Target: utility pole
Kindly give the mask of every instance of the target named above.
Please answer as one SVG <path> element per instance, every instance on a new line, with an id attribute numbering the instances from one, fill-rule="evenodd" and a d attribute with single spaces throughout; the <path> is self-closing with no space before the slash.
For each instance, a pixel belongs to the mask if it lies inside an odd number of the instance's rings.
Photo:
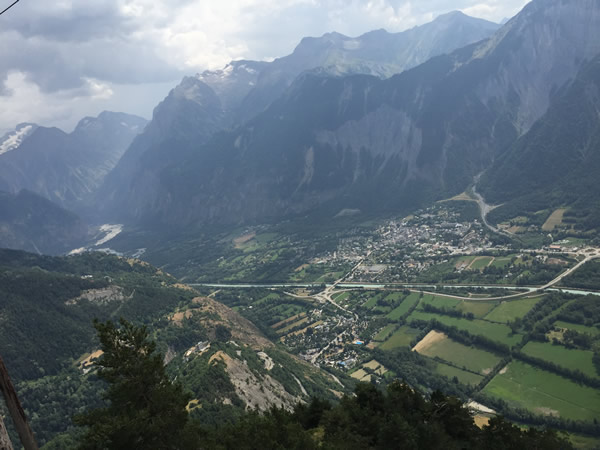
<path id="1" fill-rule="evenodd" d="M 16 429 L 18 433 L 22 444 L 25 450 L 38 450 L 38 447 L 31 429 L 28 423 L 23 409 L 21 405 L 16 392 L 8 374 L 8 372 L 1 357 L 0 358 L 0 391 L 2 394 Z"/>

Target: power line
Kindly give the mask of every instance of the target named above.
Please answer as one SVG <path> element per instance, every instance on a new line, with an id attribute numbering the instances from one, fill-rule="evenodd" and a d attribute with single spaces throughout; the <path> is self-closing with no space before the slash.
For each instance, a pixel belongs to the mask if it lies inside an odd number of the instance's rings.
<path id="1" fill-rule="evenodd" d="M 0 12 L 0 15 L 4 14 L 7 11 L 20 1 L 21 0 L 17 0 L 15 1 L 10 5 L 6 8 Z"/>

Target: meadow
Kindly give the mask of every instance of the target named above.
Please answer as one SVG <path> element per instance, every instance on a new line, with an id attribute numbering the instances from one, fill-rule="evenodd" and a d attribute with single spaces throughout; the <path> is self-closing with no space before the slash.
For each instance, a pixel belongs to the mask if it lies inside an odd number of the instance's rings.
<path id="1" fill-rule="evenodd" d="M 592 377 L 600 377 L 592 361 L 593 356 L 593 352 L 587 350 L 569 349 L 561 345 L 556 345 L 546 342 L 542 342 L 530 341 L 525 345 L 521 351 L 528 355 L 548 361 L 571 370 L 579 370 L 585 374 Z"/>
<path id="2" fill-rule="evenodd" d="M 421 311 L 415 311 L 409 316 L 408 321 L 415 320 L 429 321 L 434 319 L 448 326 L 453 326 L 466 331 L 474 335 L 478 335 L 500 342 L 511 347 L 521 341 L 522 337 L 520 334 L 512 334 L 512 330 L 508 326 L 476 319 L 470 320 L 458 318 L 437 314 L 428 313 Z"/>
<path id="3" fill-rule="evenodd" d="M 501 361 L 500 357 L 489 352 L 473 347 L 466 346 L 449 338 L 447 338 L 435 342 L 423 350 L 418 352 L 432 358 L 439 358 L 449 363 L 458 368 L 485 375 L 491 372 L 496 365 Z"/>
<path id="4" fill-rule="evenodd" d="M 439 374 L 447 377 L 451 379 L 455 378 L 461 383 L 467 385 L 476 386 L 482 381 L 483 377 L 474 373 L 463 370 L 457 368 L 441 362 L 437 362 L 435 372 Z"/>
<path id="5" fill-rule="evenodd" d="M 420 330 L 407 326 L 402 326 L 386 341 L 377 348 L 384 350 L 391 350 L 400 347 L 406 347 L 410 346 L 411 341 L 420 333 Z"/>
<path id="6" fill-rule="evenodd" d="M 590 421 L 600 417 L 600 390 L 577 384 L 560 376 L 534 367 L 519 361 L 513 361 L 508 366 L 505 372 L 501 371 L 484 389 L 484 393 L 504 400 L 513 406 L 527 409 L 537 414 L 548 415 L 554 415 L 569 419 Z"/>
<path id="7" fill-rule="evenodd" d="M 495 322 L 506 323 L 525 316 L 543 297 L 535 297 L 533 298 L 527 298 L 501 302 L 498 306 L 485 316 L 485 319 Z"/>

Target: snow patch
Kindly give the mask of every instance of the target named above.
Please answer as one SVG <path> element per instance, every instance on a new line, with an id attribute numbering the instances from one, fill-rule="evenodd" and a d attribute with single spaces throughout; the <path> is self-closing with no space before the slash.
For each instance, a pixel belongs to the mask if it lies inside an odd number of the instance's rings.
<path id="1" fill-rule="evenodd" d="M 16 130 L 8 135 L 4 141 L 0 143 L 0 155 L 8 152 L 14 150 L 20 146 L 22 142 L 29 134 L 33 128 L 33 125 L 28 125 Z"/>
<path id="2" fill-rule="evenodd" d="M 96 248 L 97 247 L 113 239 L 122 232 L 123 228 L 123 224 L 104 224 L 99 228 L 100 233 L 105 233 L 105 235 L 100 239 L 93 244 Z"/>

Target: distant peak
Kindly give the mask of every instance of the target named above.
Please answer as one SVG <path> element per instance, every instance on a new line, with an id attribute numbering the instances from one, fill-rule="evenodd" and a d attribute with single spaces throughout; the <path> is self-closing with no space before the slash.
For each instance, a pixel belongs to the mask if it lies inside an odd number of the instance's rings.
<path id="1" fill-rule="evenodd" d="M 456 10 L 439 15 L 435 20 L 437 20 L 446 18 L 465 17 L 471 17 L 464 14 L 462 11 Z"/>
<path id="2" fill-rule="evenodd" d="M 481 18 L 470 16 L 459 10 L 455 10 L 438 16 L 430 23 L 443 23 L 462 22 L 460 23 L 469 22 L 475 22 L 492 24 L 499 25 L 495 23 Z"/>
<path id="3" fill-rule="evenodd" d="M 476 18 L 467 15 L 461 11 L 455 10 L 456 11 L 451 11 L 447 13 L 442 14 L 436 17 L 431 23 L 445 23 L 459 21 L 472 20 L 476 20 Z"/>

